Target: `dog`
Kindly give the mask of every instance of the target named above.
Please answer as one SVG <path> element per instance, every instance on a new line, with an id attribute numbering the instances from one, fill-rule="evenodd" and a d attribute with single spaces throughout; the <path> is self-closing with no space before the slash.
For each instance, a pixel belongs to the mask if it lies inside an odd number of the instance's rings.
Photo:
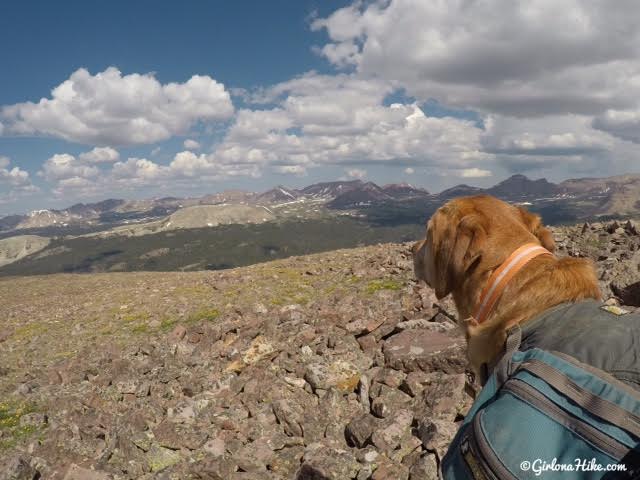
<path id="1" fill-rule="evenodd" d="M 489 195 L 475 195 L 451 200 L 439 208 L 426 224 L 426 237 L 412 246 L 415 276 L 434 289 L 437 299 L 452 295 L 467 342 L 467 353 L 470 364 L 476 375 L 481 375 L 482 369 L 494 363 L 501 356 L 509 329 L 516 324 L 524 325 L 532 319 L 557 306 L 588 300 L 601 302 L 601 294 L 593 262 L 587 258 L 556 257 L 553 235 L 542 223 L 541 217 L 518 206 L 514 206 Z M 529 249 L 528 257 L 510 272 L 511 277 L 492 298 L 495 303 L 481 313 L 482 319 L 474 318 L 486 303 L 497 273 L 508 263 L 517 260 L 514 256 L 521 249 Z"/>

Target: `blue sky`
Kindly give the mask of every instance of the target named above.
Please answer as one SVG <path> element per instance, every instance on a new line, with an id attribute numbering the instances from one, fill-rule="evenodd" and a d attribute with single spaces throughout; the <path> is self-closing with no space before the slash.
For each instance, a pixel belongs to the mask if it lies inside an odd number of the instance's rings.
<path id="1" fill-rule="evenodd" d="M 436 192 L 462 182 L 487 187 L 516 172 L 557 181 L 568 178 L 638 172 L 637 147 L 640 140 L 638 31 L 639 10 L 634 3 L 621 2 L 614 8 L 601 1 L 586 8 L 582 2 L 530 2 L 522 5 L 501 0 L 475 4 L 393 0 L 363 2 L 299 0 L 293 1 L 88 2 L 6 1 L 0 7 L 0 215 L 38 208 L 54 208 L 111 197 L 138 198 L 147 196 L 196 195 L 232 188 L 264 190 L 278 183 L 298 187 L 318 181 L 360 178 L 381 183 L 407 181 Z"/>

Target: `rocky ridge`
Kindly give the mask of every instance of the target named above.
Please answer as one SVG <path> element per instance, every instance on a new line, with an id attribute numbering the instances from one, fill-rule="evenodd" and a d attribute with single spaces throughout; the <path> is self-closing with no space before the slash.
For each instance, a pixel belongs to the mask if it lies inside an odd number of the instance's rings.
<path id="1" fill-rule="evenodd" d="M 352 250 L 343 250 L 217 272 L 100 274 L 0 279 L 0 318 L 4 318 L 0 337 L 0 479 L 246 479 L 419 480 L 436 478 L 437 465 L 478 390 L 467 368 L 463 340 L 456 326 L 455 310 L 449 298 L 437 301 L 431 290 L 413 279 L 410 244 L 388 244 Z M 559 254 L 594 258 L 607 302 L 632 311 L 640 304 L 638 261 L 640 237 L 636 224 L 612 222 L 553 228 Z"/>

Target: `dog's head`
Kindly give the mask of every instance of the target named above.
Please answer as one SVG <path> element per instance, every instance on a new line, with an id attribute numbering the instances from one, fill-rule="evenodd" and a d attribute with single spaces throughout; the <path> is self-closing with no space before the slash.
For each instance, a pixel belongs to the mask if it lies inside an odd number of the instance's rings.
<path id="1" fill-rule="evenodd" d="M 533 214 L 520 207 L 513 206 L 487 194 L 457 198 L 448 202 L 437 210 L 427 223 L 425 239 L 416 243 L 413 247 L 414 268 L 416 277 L 424 281 L 435 290 L 436 298 L 441 299 L 462 285 L 465 279 L 481 267 L 485 270 L 497 267 L 517 248 L 525 243 L 532 242 L 538 243 L 553 253 L 556 247 L 551 232 L 543 226 L 539 215 Z"/>

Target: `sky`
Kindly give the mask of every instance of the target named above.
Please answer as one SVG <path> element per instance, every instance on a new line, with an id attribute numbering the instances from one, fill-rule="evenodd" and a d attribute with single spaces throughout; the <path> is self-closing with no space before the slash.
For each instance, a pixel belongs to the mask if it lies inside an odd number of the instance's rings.
<path id="1" fill-rule="evenodd" d="M 384 183 L 407 182 L 437 192 L 460 183 L 488 187 L 516 173 L 557 182 L 570 178 L 640 173 L 640 3 L 634 0 L 603 1 L 593 0 L 392 0 L 376 1 L 288 0 L 215 2 L 200 0 L 186 2 L 146 0 L 108 2 L 8 0 L 0 3 L 0 216 L 111 198 L 194 196 L 230 189 L 263 191 L 279 184 L 297 188 L 319 181 L 354 179 Z"/>

